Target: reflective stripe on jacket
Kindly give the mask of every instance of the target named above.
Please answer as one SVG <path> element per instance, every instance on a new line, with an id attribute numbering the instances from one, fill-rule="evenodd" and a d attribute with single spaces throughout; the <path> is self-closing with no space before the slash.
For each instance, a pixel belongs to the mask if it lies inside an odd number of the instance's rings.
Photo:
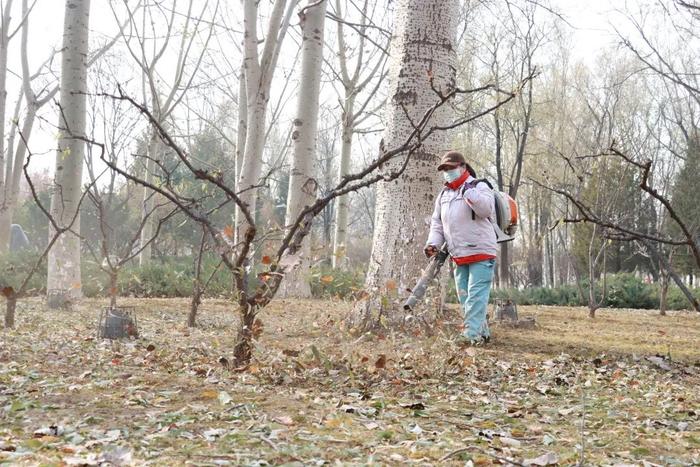
<path id="1" fill-rule="evenodd" d="M 439 247 L 446 241 L 449 252 L 453 257 L 464 257 L 478 254 L 497 255 L 497 243 L 494 228 L 488 218 L 495 215 L 493 192 L 485 182 L 479 182 L 476 187 L 463 190 L 463 186 L 453 190 L 446 186 L 437 197 L 431 221 L 430 231 L 427 244 Z M 476 179 L 470 176 L 465 183 L 469 184 Z"/>

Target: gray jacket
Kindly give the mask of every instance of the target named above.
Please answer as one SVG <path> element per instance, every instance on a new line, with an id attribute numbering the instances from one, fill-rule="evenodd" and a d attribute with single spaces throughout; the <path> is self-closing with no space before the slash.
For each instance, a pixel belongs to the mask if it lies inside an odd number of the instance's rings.
<path id="1" fill-rule="evenodd" d="M 456 190 L 445 187 L 437 197 L 431 223 L 427 244 L 439 247 L 446 241 L 449 252 L 453 257 L 462 257 L 481 254 L 497 255 L 497 243 L 494 228 L 488 218 L 495 215 L 494 202 L 494 194 L 486 183 L 480 182 L 476 187 L 465 189 L 462 185 Z M 474 178 L 470 176 L 465 183 L 473 182 Z"/>

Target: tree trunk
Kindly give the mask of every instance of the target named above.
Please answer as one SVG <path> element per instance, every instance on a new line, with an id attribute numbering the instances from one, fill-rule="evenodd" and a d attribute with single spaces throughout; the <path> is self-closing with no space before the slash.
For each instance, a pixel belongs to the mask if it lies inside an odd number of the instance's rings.
<path id="1" fill-rule="evenodd" d="M 337 268 L 343 264 L 347 254 L 348 201 L 350 196 L 346 195 L 338 198 L 336 203 L 334 239 L 332 261 L 332 267 Z M 338 180 L 349 174 L 350 170 L 354 124 L 353 120 L 354 110 L 355 95 L 353 94 L 345 100 L 345 109 L 343 119 L 342 138 L 341 155 L 338 175 Z"/>
<path id="2" fill-rule="evenodd" d="M 6 297 L 6 307 L 4 319 L 4 324 L 6 329 L 14 328 L 15 324 L 15 316 L 17 300 L 17 295 L 13 292 Z"/>
<path id="3" fill-rule="evenodd" d="M 246 85 L 245 67 L 241 65 L 241 69 L 239 81 L 238 102 L 238 113 L 237 132 L 235 162 L 234 167 L 235 169 L 234 180 L 238 181 L 241 172 L 241 168 L 244 157 L 246 139 L 248 116 Z"/>
<path id="4" fill-rule="evenodd" d="M 304 84 L 300 88 L 298 98 L 297 116 L 293 123 L 295 127 L 292 137 L 294 147 L 292 165 L 290 175 L 285 226 L 291 227 L 303 209 L 315 200 L 319 183 L 314 179 L 314 163 L 316 150 L 321 72 L 323 60 L 324 26 L 327 1 L 310 0 L 300 14 L 302 33 L 302 52 L 300 82 Z M 279 293 L 282 297 L 307 298 L 312 297 L 309 280 L 311 261 L 310 236 L 303 241 L 300 264 L 287 273 Z"/>
<path id="5" fill-rule="evenodd" d="M 295 2 L 289 3 L 285 0 L 276 0 L 270 14 L 269 27 L 262 55 L 258 55 L 258 35 L 257 30 L 258 0 L 243 0 L 244 38 L 243 42 L 244 56 L 243 64 L 245 80 L 246 114 L 247 120 L 245 146 L 239 173 L 237 190 L 241 200 L 251 212 L 253 219 L 257 198 L 257 186 L 260 181 L 266 124 L 267 105 L 270 97 L 270 89 L 280 50 L 280 45 L 286 34 Z M 235 214 L 235 243 L 244 235 L 247 222 L 237 206 Z"/>
<path id="6" fill-rule="evenodd" d="M 146 245 L 139 254 L 139 266 L 143 267 L 147 265 L 151 262 L 152 254 L 152 239 L 154 228 L 154 216 L 152 212 L 154 208 L 154 201 L 155 193 L 144 186 L 143 190 L 142 213 L 141 211 L 143 225 L 140 238 L 141 245 Z M 144 178 L 147 182 L 152 182 L 153 176 L 152 175 L 156 169 L 155 163 L 154 159 L 159 160 L 161 153 L 161 143 L 155 129 L 153 127 L 147 151 L 148 157 L 146 164 Z"/>
<path id="7" fill-rule="evenodd" d="M 22 0 L 22 19 L 21 46 L 22 85 L 24 98 L 26 102 L 26 112 L 20 132 L 21 137 L 16 146 L 12 142 L 8 143 L 5 176 L 5 193 L 0 189 L 0 254 L 6 252 L 11 236 L 11 227 L 14 213 L 19 195 L 19 191 L 27 149 L 25 142 L 30 140 L 38 109 L 51 100 L 59 90 L 59 86 L 55 86 L 39 99 L 32 88 L 31 83 L 33 76 L 29 69 L 28 50 L 29 24 L 29 0 Z M 19 109 L 22 102 L 21 97 L 17 102 L 18 107 L 15 113 L 15 119 L 19 121 Z M 14 161 L 10 160 L 10 152 L 15 148 Z M 11 141 L 17 132 L 13 131 Z M 0 160 L 3 156 L 0 151 Z"/>
<path id="8" fill-rule="evenodd" d="M 255 314 L 253 310 L 250 306 L 246 306 L 246 308 L 242 314 L 241 321 L 237 336 L 234 352 L 235 366 L 238 367 L 242 367 L 248 365 L 252 357 L 253 327 L 255 320 Z"/>
<path id="9" fill-rule="evenodd" d="M 8 251 L 11 232 L 11 227 L 19 195 L 20 183 L 23 170 L 23 165 L 27 150 L 25 143 L 30 137 L 36 117 L 37 107 L 36 103 L 32 103 L 28 104 L 27 114 L 25 117 L 21 132 L 23 138 L 18 142 L 14 157 L 14 161 L 12 165 L 12 170 L 7 172 L 9 177 L 6 181 L 5 191 L 4 195 L 0 193 L 0 255 Z"/>
<path id="10" fill-rule="evenodd" d="M 268 98 L 262 95 L 249 96 L 247 97 L 253 101 L 248 107 L 248 120 L 244 154 L 238 181 L 238 190 L 241 201 L 247 206 L 253 218 L 255 218 L 255 208 L 257 200 L 257 192 L 256 185 L 258 185 L 262 169 L 262 161 L 264 145 L 264 137 L 266 130 L 265 124 Z M 236 207 L 236 243 L 241 238 L 248 223 Z"/>
<path id="11" fill-rule="evenodd" d="M 423 263 L 423 250 L 428 234 L 428 220 L 433 210 L 435 197 L 440 189 L 440 178 L 436 168 L 440 155 L 449 148 L 449 135 L 445 132 L 436 132 L 423 142 L 423 146 L 413 154 L 402 176 L 392 182 L 376 184 L 375 227 L 371 257 L 365 286 L 370 295 L 368 299 L 357 305 L 347 320 L 350 328 L 357 330 L 374 327 L 380 323 L 403 322 L 404 316 L 399 301 L 420 276 Z M 434 87 L 445 93 L 455 86 L 455 58 L 454 41 L 458 16 L 457 11 L 458 2 L 451 0 L 400 0 L 396 4 L 395 28 L 392 40 L 389 74 L 389 99 L 383 145 L 388 150 L 402 146 L 414 128 L 412 122 L 419 121 L 439 100 L 431 86 L 431 75 Z M 435 112 L 428 126 L 448 124 L 450 115 L 449 106 L 443 106 Z M 400 155 L 387 163 L 384 169 L 388 171 L 397 170 L 403 162 Z"/>
<path id="12" fill-rule="evenodd" d="M 51 214 L 60 227 L 68 227 L 75 218 L 71 227 L 73 231 L 64 233 L 55 243 L 48 256 L 48 270 L 47 291 L 58 290 L 72 298 L 82 297 L 80 254 L 80 217 L 78 212 L 81 195 L 82 171 L 85 149 L 85 142 L 79 138 L 85 137 L 86 111 L 87 70 L 90 0 L 66 0 L 65 9 L 61 78 L 59 129 L 60 135 L 56 157 L 56 165 L 51 203 Z"/>
<path id="13" fill-rule="evenodd" d="M 500 249 L 499 266 L 500 271 L 499 278 L 499 285 L 503 288 L 507 288 L 510 284 L 510 274 L 509 245 L 508 241 L 500 244 Z"/>
<path id="14" fill-rule="evenodd" d="M 669 285 L 669 277 L 668 273 L 664 270 L 662 270 L 660 276 L 660 298 L 659 303 L 660 315 L 665 316 L 667 311 L 667 297 Z"/>
<path id="15" fill-rule="evenodd" d="M 109 275 L 110 277 L 110 288 L 109 292 L 110 294 L 110 308 L 115 309 L 117 308 L 118 285 L 118 275 L 117 271 L 112 270 Z"/>
<path id="16" fill-rule="evenodd" d="M 9 35 L 10 33 L 9 29 L 11 17 L 12 0 L 8 0 L 4 6 L 0 30 L 0 254 L 7 252 L 9 247 L 10 235 L 10 225 L 2 223 L 7 221 L 8 211 L 7 199 L 9 179 L 5 180 L 5 168 L 9 161 L 5 159 L 12 156 L 5 154 L 6 113 L 7 91 L 7 74 L 8 48 L 10 39 Z M 8 221 L 11 223 L 11 216 Z"/>
<path id="17" fill-rule="evenodd" d="M 198 308 L 201 303 L 201 298 L 204 292 L 201 279 L 202 269 L 202 262 L 206 240 L 206 231 L 203 227 L 198 251 L 195 263 L 195 275 L 193 283 L 193 294 L 187 322 L 188 327 L 196 327 L 196 317 L 198 312 Z"/>
<path id="18" fill-rule="evenodd" d="M 665 271 L 676 284 L 687 299 L 695 311 L 700 312 L 700 302 L 695 297 L 692 292 L 685 284 L 680 276 L 675 271 L 672 265 L 672 256 L 667 260 L 663 254 L 656 249 L 652 243 L 648 241 L 643 241 L 653 260 L 658 262 L 661 270 Z"/>

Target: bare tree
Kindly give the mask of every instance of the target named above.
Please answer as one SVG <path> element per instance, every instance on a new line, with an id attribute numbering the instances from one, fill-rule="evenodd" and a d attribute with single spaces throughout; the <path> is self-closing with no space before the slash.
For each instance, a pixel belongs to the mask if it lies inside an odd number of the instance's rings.
<path id="1" fill-rule="evenodd" d="M 214 26 L 206 20 L 206 13 L 210 8 L 209 2 L 203 2 L 198 14 L 193 10 L 197 4 L 194 0 L 186 0 L 186 11 L 183 15 L 178 12 L 178 1 L 174 0 L 169 7 L 158 3 L 150 4 L 140 9 L 141 16 L 136 15 L 138 8 L 132 8 L 127 0 L 123 0 L 123 4 L 129 24 L 122 35 L 129 53 L 141 71 L 143 98 L 161 125 L 173 125 L 173 114 L 194 84 L 204 56 L 202 52 L 197 50 L 197 45 L 206 50 L 214 32 Z M 145 265 L 151 260 L 151 246 L 154 226 L 157 221 L 156 216 L 152 216 L 154 199 L 151 193 L 145 187 L 142 196 L 142 216 L 144 220 L 144 227 L 141 231 L 143 247 L 139 256 L 140 265 Z M 148 156 L 142 169 L 148 180 L 152 180 L 156 162 L 163 156 L 156 129 L 151 129 L 147 151 Z M 176 51 L 176 59 L 170 63 L 164 58 L 179 35 Z M 219 1 L 215 1 L 212 16 L 215 17 L 219 9 Z M 113 13 L 117 18 L 120 14 L 113 6 Z"/>
<path id="2" fill-rule="evenodd" d="M 25 141 L 30 141 L 32 136 L 38 113 L 41 108 L 53 99 L 60 89 L 58 83 L 54 83 L 53 75 L 48 81 L 44 76 L 48 75 L 57 51 L 51 51 L 47 59 L 33 73 L 29 67 L 28 40 L 30 28 L 30 14 L 36 1 L 30 5 L 28 0 L 22 0 L 22 15 L 20 51 L 21 73 L 22 82 L 21 93 L 17 100 L 14 115 L 12 121 L 17 123 L 12 125 L 6 149 L 8 156 L 5 162 L 5 190 L 0 190 L 0 253 L 7 251 L 10 229 L 17 204 L 22 176 L 22 169 L 27 152 Z M 118 33 L 90 54 L 88 61 L 88 69 L 101 59 L 115 44 L 120 36 Z M 23 118 L 21 114 L 23 101 L 26 107 Z M 22 138 L 15 142 L 18 133 L 22 134 Z M 125 27 L 127 23 L 122 23 L 120 30 Z"/>
<path id="3" fill-rule="evenodd" d="M 299 81 L 303 84 L 298 95 L 297 109 L 292 137 L 294 148 L 290 173 L 285 225 L 291 225 L 296 219 L 303 208 L 311 204 L 316 197 L 319 184 L 313 172 L 317 144 L 321 71 L 323 60 L 325 14 L 327 5 L 327 0 L 310 0 L 299 13 L 302 35 L 302 57 Z M 289 273 L 281 292 L 286 297 L 311 298 L 311 291 L 309 282 L 311 245 L 308 239 L 303 242 L 298 265 Z"/>
<path id="4" fill-rule="evenodd" d="M 374 5 L 370 12 L 368 0 L 364 1 L 360 10 L 359 25 L 353 25 L 356 53 L 354 57 L 350 55 L 346 37 L 344 17 L 341 1 L 335 0 L 335 16 L 337 24 L 337 41 L 339 73 L 335 73 L 342 88 L 340 95 L 342 114 L 341 150 L 338 177 L 340 179 L 351 171 L 353 143 L 356 128 L 376 113 L 378 107 L 384 104 L 383 99 L 378 102 L 377 95 L 386 74 L 384 70 L 387 56 L 382 47 L 375 46 L 369 36 L 374 25 L 370 23 L 373 19 L 376 8 Z M 350 202 L 347 197 L 339 197 L 335 211 L 332 264 L 335 268 L 342 264 L 347 254 L 348 207 Z M 382 37 L 382 43 L 388 41 L 388 37 Z"/>
<path id="5" fill-rule="evenodd" d="M 81 197 L 82 171 L 85 149 L 86 102 L 90 0 L 66 0 L 61 73 L 59 120 L 58 127 L 60 134 L 56 159 L 54 182 L 51 205 L 51 218 L 56 221 L 50 223 L 50 237 L 57 225 L 64 227 L 75 223 L 74 228 L 59 237 L 49 253 L 48 262 L 47 291 L 71 298 L 78 298 L 82 296 L 79 214 L 79 201 Z"/>

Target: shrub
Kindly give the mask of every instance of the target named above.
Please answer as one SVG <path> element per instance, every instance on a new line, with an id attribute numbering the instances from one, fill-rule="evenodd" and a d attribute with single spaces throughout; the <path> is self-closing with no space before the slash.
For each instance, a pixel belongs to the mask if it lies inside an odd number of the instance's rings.
<path id="1" fill-rule="evenodd" d="M 194 277 L 194 266 L 192 258 L 168 258 L 163 260 L 155 259 L 143 268 L 136 265 L 125 267 L 119 274 L 118 286 L 120 295 L 143 297 L 191 297 Z M 231 290 L 232 276 L 226 267 L 222 266 L 214 275 L 206 291 L 205 296 L 217 296 L 226 295 Z M 202 280 L 206 281 L 219 263 L 214 257 L 205 257 L 202 264 Z"/>
<path id="2" fill-rule="evenodd" d="M 654 285 L 645 283 L 639 278 L 630 273 L 619 273 L 621 274 L 610 275 L 608 279 L 608 286 L 607 301 L 606 305 L 615 308 L 628 308 L 651 309 L 658 307 L 658 294 L 654 290 L 659 288 Z"/>
<path id="3" fill-rule="evenodd" d="M 310 278 L 312 296 L 316 298 L 332 298 L 349 299 L 356 295 L 364 287 L 364 270 L 360 269 L 349 270 L 333 269 L 327 265 L 313 267 Z"/>
<path id="4" fill-rule="evenodd" d="M 20 252 L 11 253 L 0 256 L 0 287 L 10 286 L 16 289 L 19 287 L 36 263 L 40 255 L 39 251 L 29 250 L 25 250 Z M 27 291 L 28 294 L 46 294 L 47 269 L 45 261 L 35 273 L 28 284 Z"/>

